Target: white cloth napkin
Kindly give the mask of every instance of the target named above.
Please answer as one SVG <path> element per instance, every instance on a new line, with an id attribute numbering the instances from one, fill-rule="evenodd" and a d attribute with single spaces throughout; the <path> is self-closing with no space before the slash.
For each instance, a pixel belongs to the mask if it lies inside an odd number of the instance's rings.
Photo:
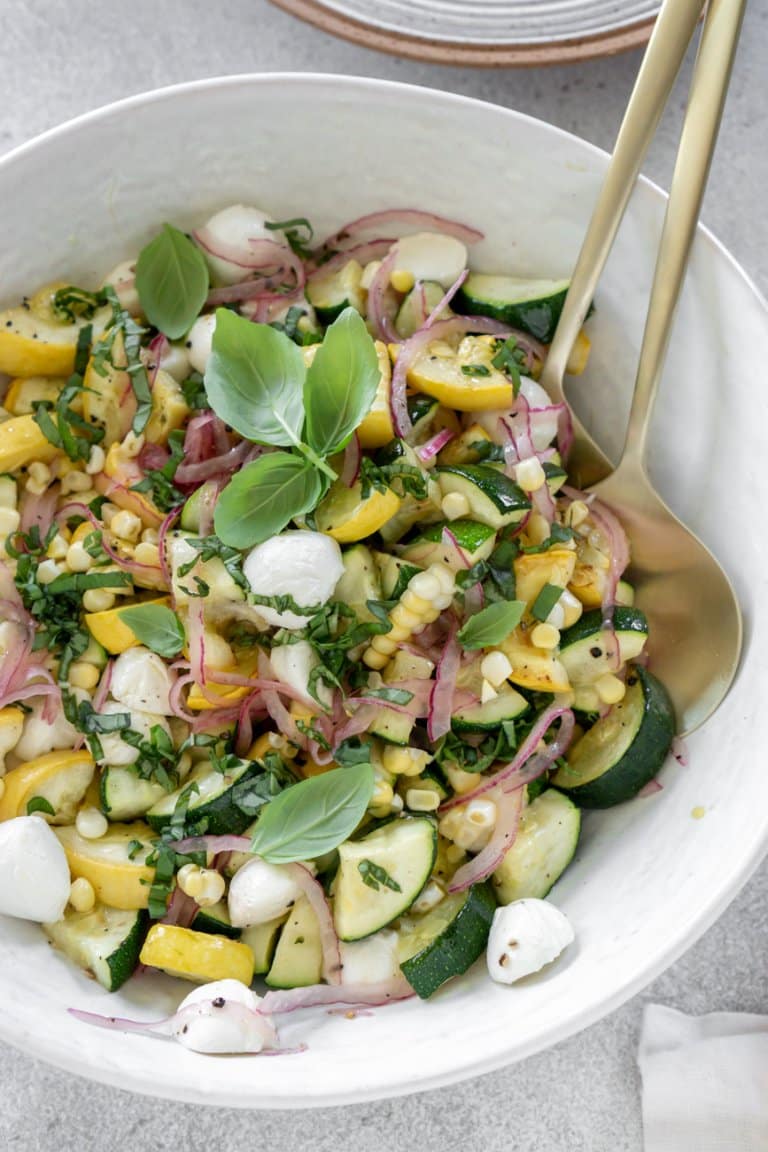
<path id="1" fill-rule="evenodd" d="M 642 1100 L 645 1152 L 768 1152 L 768 1017 L 741 1013 L 715 1013 L 695 1018 L 659 1004 L 645 1007 L 638 1058 L 643 1082 Z"/>

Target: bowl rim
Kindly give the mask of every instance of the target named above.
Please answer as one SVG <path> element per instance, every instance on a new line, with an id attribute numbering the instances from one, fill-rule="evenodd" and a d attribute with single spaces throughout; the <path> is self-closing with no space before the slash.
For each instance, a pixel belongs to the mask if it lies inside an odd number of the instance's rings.
<path id="1" fill-rule="evenodd" d="M 676 961 L 716 922 L 768 853 L 768 822 L 762 837 L 731 878 L 731 882 L 704 911 L 683 925 L 680 932 L 642 970 L 608 997 L 588 1004 L 563 1023 L 554 1024 L 519 1047 L 512 1058 L 500 1052 L 415 1081 L 411 1077 L 383 1086 L 336 1092 L 320 1100 L 313 1098 L 244 1099 L 235 1083 L 231 1093 L 217 1088 L 217 1099 L 201 1099 L 199 1088 L 180 1079 L 171 1087 L 154 1081 L 150 1064 L 127 1072 L 106 1062 L 96 1065 L 73 1054 L 50 1049 L 44 1036 L 7 1033 L 0 1013 L 0 1039 L 19 1050 L 60 1069 L 103 1084 L 149 1096 L 197 1104 L 258 1110 L 304 1109 L 374 1101 L 429 1091 L 501 1069 L 569 1038 L 602 1019 L 637 994 Z M 414 99 L 489 108 L 515 119 L 539 125 L 567 140 L 576 141 L 594 156 L 607 161 L 607 152 L 578 136 L 538 118 L 490 102 L 423 86 L 365 77 L 306 72 L 265 72 L 206 78 L 149 90 L 100 106 L 42 132 L 0 157 L 0 174 L 28 154 L 88 125 L 118 117 L 134 108 L 180 98 L 191 92 L 206 92 L 226 88 L 271 86 L 278 82 L 317 88 L 328 86 L 395 92 Z M 768 324 L 768 301 L 738 261 L 707 227 L 699 223 L 698 234 L 720 261 L 724 260 L 753 297 Z M 637 182 L 663 203 L 668 195 L 654 182 L 642 175 Z"/>

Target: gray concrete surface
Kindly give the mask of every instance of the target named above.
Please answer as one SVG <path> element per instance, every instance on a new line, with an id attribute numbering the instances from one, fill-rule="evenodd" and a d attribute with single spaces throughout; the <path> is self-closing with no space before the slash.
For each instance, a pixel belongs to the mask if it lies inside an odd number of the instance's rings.
<path id="1" fill-rule="evenodd" d="M 402 1152 L 418 1147 L 423 1152 L 639 1152 L 642 1146 L 636 1049 L 642 1003 L 652 999 L 695 1013 L 717 1009 L 768 1012 L 768 974 L 764 957 L 768 935 L 768 865 L 764 865 L 720 920 L 678 963 L 631 1003 L 578 1036 L 522 1064 L 462 1085 L 401 1100 L 307 1114 L 219 1112 L 145 1099 L 83 1082 L 0 1046 L 0 1148 L 13 1152 L 103 1152 L 118 1148 L 141 1152 L 288 1147 L 294 1152 Z M 638 65 L 638 54 L 552 70 L 477 72 L 426 66 L 381 56 L 333 40 L 297 23 L 262 0 L 134 0 L 126 6 L 82 0 L 0 0 L 0 153 L 60 121 L 118 98 L 161 85 L 220 74 L 281 69 L 370 75 L 447 88 L 529 112 L 609 148 Z M 768 122 L 768 5 L 752 0 L 703 217 L 765 291 L 768 287 L 768 239 L 764 203 L 768 177 L 766 126 Z M 646 165 L 647 173 L 665 185 L 671 170 L 685 89 L 680 85 Z"/>

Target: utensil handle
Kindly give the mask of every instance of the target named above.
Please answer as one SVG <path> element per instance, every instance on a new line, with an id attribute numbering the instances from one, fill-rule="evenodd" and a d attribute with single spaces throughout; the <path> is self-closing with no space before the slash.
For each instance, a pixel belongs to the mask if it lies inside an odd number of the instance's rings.
<path id="1" fill-rule="evenodd" d="M 694 237 L 718 132 L 747 0 L 710 0 L 702 33 L 667 206 L 654 276 L 622 459 L 642 468 L 644 464 L 649 423 Z"/>
<path id="2" fill-rule="evenodd" d="M 572 276 L 570 286 L 542 374 L 541 382 L 556 402 L 562 399 L 562 383 L 568 358 L 591 304 L 599 278 L 605 265 L 649 145 L 654 135 L 706 0 L 665 0 L 659 13 L 620 127 L 612 157 L 589 224 Z"/>

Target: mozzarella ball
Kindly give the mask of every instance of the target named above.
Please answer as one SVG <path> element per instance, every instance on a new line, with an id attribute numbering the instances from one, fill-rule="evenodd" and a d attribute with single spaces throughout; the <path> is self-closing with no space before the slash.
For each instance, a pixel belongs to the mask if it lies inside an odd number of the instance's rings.
<path id="1" fill-rule="evenodd" d="M 231 285 L 248 279 L 255 270 L 254 248 L 252 242 L 266 240 L 285 245 L 285 238 L 281 232 L 268 229 L 265 225 L 273 222 L 269 216 L 255 206 L 233 205 L 217 213 L 208 220 L 201 232 L 200 239 L 213 281 L 218 285 Z"/>
<path id="2" fill-rule="evenodd" d="M 141 305 L 135 283 L 136 260 L 126 260 L 117 265 L 104 279 L 103 286 L 112 286 L 122 308 L 133 316 L 140 316 L 142 312 Z"/>
<path id="3" fill-rule="evenodd" d="M 169 702 L 169 692 L 172 685 L 171 674 L 162 658 L 145 647 L 138 646 L 125 651 L 118 656 L 113 667 L 110 691 L 113 698 L 128 709 L 170 716 L 172 712 Z"/>
<path id="4" fill-rule="evenodd" d="M 242 928 L 265 923 L 287 912 L 302 894 L 302 890 L 286 869 L 255 857 L 237 871 L 230 884 L 228 899 L 230 919 L 233 926 Z"/>
<path id="5" fill-rule="evenodd" d="M 294 644 L 275 646 L 270 650 L 270 662 L 274 675 L 282 683 L 295 690 L 308 704 L 313 705 L 317 703 L 309 690 L 311 672 L 321 661 L 308 641 L 300 641 Z M 331 692 L 328 686 L 321 681 L 316 681 L 315 690 L 320 700 L 326 705 L 330 704 Z"/>
<path id="6" fill-rule="evenodd" d="M 56 835 L 42 818 L 33 815 L 19 817 L 0 823 L 0 913 L 41 923 L 55 922 L 62 919 L 70 894 L 70 873 L 65 852 Z"/>
<path id="7" fill-rule="evenodd" d="M 177 383 L 181 383 L 187 379 L 190 373 L 191 365 L 188 351 L 182 343 L 169 343 L 165 346 L 160 359 L 159 367 L 170 375 Z"/>
<path id="8" fill-rule="evenodd" d="M 361 984 L 384 982 L 397 979 L 400 973 L 397 951 L 398 936 L 395 932 L 384 930 L 359 941 L 339 943 L 342 967 L 342 985 Z"/>
<path id="9" fill-rule="evenodd" d="M 49 722 L 42 716 L 46 701 L 39 699 L 32 704 L 32 711 L 26 716 L 21 737 L 14 749 L 15 754 L 23 761 L 33 760 L 52 751 L 62 749 L 71 749 L 78 739 L 80 735 L 65 717 L 61 703 L 58 703 L 53 721 Z M 78 702 L 90 698 L 84 690 L 75 688 L 72 693 Z"/>
<path id="10" fill-rule="evenodd" d="M 274 1032 L 270 1017 L 257 1014 L 261 998 L 238 980 L 224 979 L 195 988 L 181 1003 L 173 1023 L 173 1035 L 184 1047 L 197 1052 L 215 1054 L 257 1053 L 268 1044 Z"/>
<path id="11" fill-rule="evenodd" d="M 495 912 L 487 947 L 487 964 L 491 978 L 500 983 L 509 984 L 538 971 L 558 957 L 575 938 L 573 928 L 563 913 L 548 901 L 530 898 L 516 901 L 504 907 L 499 907 Z"/>
<path id="12" fill-rule="evenodd" d="M 341 550 L 337 542 L 323 533 L 301 530 L 289 530 L 258 545 L 246 556 L 242 569 L 253 594 L 272 597 L 290 595 L 301 607 L 318 608 L 328 601 L 344 571 Z M 258 605 L 258 614 L 271 626 L 299 629 L 305 626 L 311 618 L 288 610 L 281 612 L 271 607 Z"/>
<path id="13" fill-rule="evenodd" d="M 114 700 L 106 702 L 100 711 L 100 715 L 130 714 L 130 729 L 140 734 L 145 741 L 150 741 L 152 728 L 159 725 L 170 737 L 170 729 L 164 716 L 135 709 L 128 709 L 126 705 Z M 119 731 L 104 734 L 99 736 L 103 754 L 98 763 L 124 767 L 135 763 L 139 756 L 139 750 L 123 740 Z"/>
<path id="14" fill-rule="evenodd" d="M 211 352 L 213 336 L 216 324 L 215 312 L 198 317 L 187 334 L 186 349 L 191 367 L 200 373 L 204 375 Z"/>

